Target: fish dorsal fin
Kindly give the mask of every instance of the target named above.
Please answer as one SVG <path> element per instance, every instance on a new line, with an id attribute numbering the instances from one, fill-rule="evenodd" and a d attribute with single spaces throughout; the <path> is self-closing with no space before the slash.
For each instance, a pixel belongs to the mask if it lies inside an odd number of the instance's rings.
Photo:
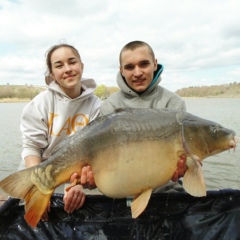
<path id="1" fill-rule="evenodd" d="M 188 169 L 184 175 L 183 180 L 183 186 L 186 191 L 193 196 L 198 197 L 206 196 L 206 189 L 204 177 L 201 164 L 200 163 L 198 160 L 192 158 L 188 158 L 187 161 L 187 163 Z"/>
<path id="2" fill-rule="evenodd" d="M 152 191 L 152 189 L 149 189 L 145 191 L 136 197 L 131 204 L 132 217 L 135 218 L 137 218 L 145 209 L 149 201 Z"/>

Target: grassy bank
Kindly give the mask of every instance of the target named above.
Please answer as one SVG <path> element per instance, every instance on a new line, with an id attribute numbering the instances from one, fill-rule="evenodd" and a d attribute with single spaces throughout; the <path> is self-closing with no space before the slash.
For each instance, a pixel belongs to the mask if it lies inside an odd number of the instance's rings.
<path id="1" fill-rule="evenodd" d="M 219 98 L 240 98 L 240 83 L 229 83 L 231 84 L 219 85 L 208 86 L 192 87 L 184 88 L 176 91 L 176 93 L 182 97 L 200 97 Z"/>
<path id="2" fill-rule="evenodd" d="M 200 98 L 198 97 L 217 98 L 240 98 L 240 83 L 232 83 L 224 85 L 209 86 L 191 87 L 180 89 L 175 92 L 182 97 L 193 97 Z M 0 85 L 0 102 L 27 102 L 34 98 L 38 94 L 42 91 L 46 89 L 45 87 L 36 86 L 32 86 L 24 85 L 26 86 L 14 85 Z M 105 99 L 115 92 L 120 89 L 117 87 L 107 87 L 103 85 L 99 85 L 95 91 L 95 95 L 104 100 Z"/>
<path id="3" fill-rule="evenodd" d="M 0 103 L 4 103 L 19 102 L 28 102 L 32 99 L 28 98 L 22 98 L 24 99 L 18 98 L 2 98 L 1 100 L 0 98 Z"/>
<path id="4" fill-rule="evenodd" d="M 0 102 L 20 102 L 20 101 L 24 102 L 29 101 L 35 97 L 38 94 L 45 89 L 44 87 L 40 87 L 24 85 L 25 86 L 15 85 L 0 85 Z"/>

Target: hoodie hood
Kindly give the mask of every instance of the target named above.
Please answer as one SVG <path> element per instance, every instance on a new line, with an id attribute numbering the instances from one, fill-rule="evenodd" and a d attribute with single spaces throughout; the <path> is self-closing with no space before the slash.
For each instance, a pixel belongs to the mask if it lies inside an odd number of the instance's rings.
<path id="1" fill-rule="evenodd" d="M 154 73 L 154 77 L 151 83 L 145 91 L 140 94 L 136 92 L 128 86 L 128 85 L 125 79 L 119 71 L 117 75 L 117 83 L 120 89 L 126 94 L 133 96 L 137 96 L 141 95 L 143 96 L 148 94 L 156 88 L 161 81 L 161 73 L 162 73 L 164 68 L 163 65 L 159 64 L 157 65 L 157 69 Z"/>
<path id="2" fill-rule="evenodd" d="M 48 89 L 53 91 L 59 93 L 62 97 L 67 98 L 71 100 L 73 100 L 77 99 L 82 98 L 89 95 L 89 94 L 93 94 L 97 86 L 94 80 L 92 79 L 82 78 L 81 81 L 81 87 L 83 90 L 82 94 L 78 97 L 74 99 L 71 98 L 64 92 L 56 81 L 51 81 L 47 87 Z"/>

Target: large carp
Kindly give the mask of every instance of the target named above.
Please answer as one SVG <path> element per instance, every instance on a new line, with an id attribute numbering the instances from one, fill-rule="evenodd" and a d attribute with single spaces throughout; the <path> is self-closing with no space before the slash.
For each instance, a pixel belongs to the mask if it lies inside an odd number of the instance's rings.
<path id="1" fill-rule="evenodd" d="M 235 132 L 225 128 L 214 122 L 203 119 L 183 111 L 164 109 L 119 109 L 114 113 L 98 118 L 83 129 L 61 143 L 57 146 L 52 156 L 47 160 L 36 166 L 12 174 L 0 182 L 0 188 L 14 198 L 20 198 L 25 200 L 25 218 L 29 225 L 35 227 L 39 221 L 47 206 L 54 189 L 65 182 L 69 181 L 71 175 L 76 171 L 80 176 L 83 165 L 91 165 L 96 185 L 103 194 L 112 198 L 123 198 L 129 196 L 136 196 L 131 205 L 132 214 L 134 218 L 141 214 L 147 205 L 153 189 L 167 183 L 172 177 L 177 168 L 177 164 L 182 155 L 186 155 L 188 169 L 185 174 L 183 180 L 184 189 L 193 196 L 205 196 L 206 192 L 203 174 L 201 168 L 201 161 L 207 157 L 236 147 Z"/>

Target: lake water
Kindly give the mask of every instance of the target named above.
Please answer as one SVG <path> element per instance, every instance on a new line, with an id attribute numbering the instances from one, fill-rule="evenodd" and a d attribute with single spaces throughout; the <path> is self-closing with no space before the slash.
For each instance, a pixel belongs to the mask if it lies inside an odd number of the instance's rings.
<path id="1" fill-rule="evenodd" d="M 0 180 L 17 170 L 21 159 L 21 134 L 19 129 L 21 112 L 26 103 L 0 103 L 0 110 L 1 114 L 0 123 Z M 237 147 L 235 151 L 227 151 L 205 159 L 203 163 L 203 170 L 207 186 L 207 190 L 217 190 L 225 188 L 240 189 L 240 179 L 239 181 L 240 173 L 240 147 Z M 233 129 L 240 137 L 240 99 L 238 98 L 230 99 L 232 98 L 186 98 L 187 110 L 189 112 L 199 116 L 219 123 L 224 126 Z"/>

